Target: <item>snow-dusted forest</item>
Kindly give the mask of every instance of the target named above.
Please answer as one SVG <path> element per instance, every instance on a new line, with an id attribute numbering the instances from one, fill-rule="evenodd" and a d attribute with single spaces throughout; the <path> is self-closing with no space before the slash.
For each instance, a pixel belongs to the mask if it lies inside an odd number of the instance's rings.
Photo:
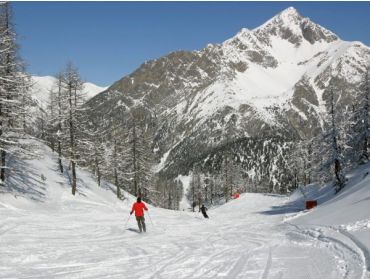
<path id="1" fill-rule="evenodd" d="M 370 48 L 359 42 L 348 42 L 302 15 L 295 8 L 288 8 L 253 30 L 243 29 L 230 39 L 194 52 L 179 51 L 144 63 L 135 71 L 108 87 L 100 87 L 84 80 L 76 64 L 68 61 L 56 76 L 40 77 L 29 74 L 20 55 L 11 2 L 0 2 L 0 278 L 302 278 L 369 278 L 370 262 L 369 170 L 370 124 Z M 147 233 L 138 234 L 135 218 L 129 214 L 138 196 L 150 209 L 145 213 Z M 318 207 L 305 209 L 307 200 L 317 201 Z M 202 204 L 207 208 L 209 220 L 200 214 Z"/>

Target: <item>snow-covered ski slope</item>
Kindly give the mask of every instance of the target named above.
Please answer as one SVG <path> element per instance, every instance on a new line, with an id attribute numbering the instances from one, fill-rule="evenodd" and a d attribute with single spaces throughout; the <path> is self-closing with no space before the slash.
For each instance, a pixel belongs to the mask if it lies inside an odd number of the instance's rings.
<path id="1" fill-rule="evenodd" d="M 368 188 L 370 176 L 359 177 L 369 166 L 365 166 L 353 174 L 350 189 L 356 192 L 345 191 L 334 199 L 330 199 L 331 195 L 327 190 L 320 192 L 327 201 L 316 209 L 305 213 L 297 212 L 302 207 L 299 195 L 289 198 L 282 196 L 258 194 L 244 194 L 238 199 L 209 211 L 210 220 L 204 219 L 200 213 L 160 209 L 149 205 L 149 211 L 146 215 L 147 234 L 139 234 L 133 230 L 137 227 L 133 216 L 124 227 L 134 198 L 126 194 L 128 200 L 118 201 L 113 192 L 115 186 L 105 183 L 99 188 L 92 175 L 85 171 L 78 170 L 78 193 L 74 198 L 71 194 L 68 176 L 61 176 L 58 172 L 55 155 L 45 145 L 39 145 L 39 159 L 20 161 L 14 159 L 14 168 L 23 164 L 21 170 L 0 194 L 0 278 L 200 278 L 367 278 L 368 254 L 369 243 L 365 243 L 369 231 L 365 225 L 370 195 Z M 355 223 L 361 220 L 361 226 Z"/>

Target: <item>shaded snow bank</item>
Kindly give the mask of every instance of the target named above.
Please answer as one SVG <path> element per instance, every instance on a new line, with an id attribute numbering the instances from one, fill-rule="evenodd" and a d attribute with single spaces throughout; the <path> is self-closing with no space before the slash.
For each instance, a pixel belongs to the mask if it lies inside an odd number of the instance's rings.
<path id="1" fill-rule="evenodd" d="M 290 198 L 290 201 L 285 205 L 286 209 L 290 209 L 293 214 L 286 214 L 285 221 L 305 229 L 311 234 L 317 235 L 317 238 L 324 237 L 329 238 L 336 234 L 340 234 L 343 241 L 360 254 L 364 262 L 365 270 L 363 277 L 370 277 L 370 210 L 370 162 L 357 168 L 347 175 L 348 181 L 346 186 L 342 191 L 335 195 L 331 182 L 321 188 L 313 184 L 302 188 L 303 193 L 299 190 L 295 191 Z M 301 211 L 304 207 L 304 202 L 309 199 L 316 199 L 318 202 L 318 207 L 308 211 Z"/>
<path id="2" fill-rule="evenodd" d="M 72 203 L 94 203 L 98 205 L 108 205 L 111 207 L 123 204 L 115 196 L 116 187 L 108 182 L 102 181 L 101 186 L 98 186 L 97 181 L 88 171 L 80 168 L 77 169 L 77 192 L 75 196 L 71 196 L 71 170 L 67 160 L 63 160 L 64 166 L 64 174 L 60 173 L 56 154 L 52 152 L 49 147 L 35 139 L 33 140 L 27 140 L 28 145 L 32 145 L 36 157 L 31 159 L 22 159 L 18 157 L 13 157 L 9 159 L 9 169 L 6 182 L 0 189 L 0 208 L 23 209 L 42 209 L 47 210 L 60 211 L 66 207 L 70 207 Z M 130 202 L 134 199 L 130 194 L 124 193 Z"/>

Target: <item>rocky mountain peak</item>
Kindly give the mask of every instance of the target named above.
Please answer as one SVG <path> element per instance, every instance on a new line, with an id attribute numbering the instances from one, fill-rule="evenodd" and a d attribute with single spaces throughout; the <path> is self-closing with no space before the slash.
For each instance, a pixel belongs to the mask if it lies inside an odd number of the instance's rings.
<path id="1" fill-rule="evenodd" d="M 303 17 L 301 16 L 297 10 L 293 7 L 289 7 L 281 12 L 276 16 L 274 17 L 277 19 L 288 24 L 291 23 L 293 23 L 301 21 Z"/>
<path id="2" fill-rule="evenodd" d="M 112 123 L 121 122 L 122 111 L 129 117 L 131 109 L 137 111 L 143 116 L 143 127 L 148 127 L 148 132 L 153 138 L 157 158 L 160 165 L 156 170 L 166 178 L 187 174 L 196 166 L 202 166 L 206 171 L 209 166 L 221 168 L 222 157 L 231 152 L 241 160 L 244 169 L 255 179 L 267 177 L 269 181 L 259 183 L 268 186 L 285 185 L 284 149 L 288 149 L 290 144 L 299 139 L 308 139 L 314 136 L 324 127 L 328 96 L 326 87 L 334 78 L 338 87 L 336 92 L 340 93 L 338 107 L 346 108 L 355 94 L 356 85 L 370 60 L 370 49 L 362 44 L 342 41 L 333 33 L 303 16 L 296 9 L 289 7 L 256 29 L 250 30 L 244 28 L 233 37 L 220 44 L 209 44 L 204 49 L 197 51 L 178 51 L 144 64 L 138 69 L 115 83 L 104 94 L 100 94 L 87 103 L 92 112 L 89 118 L 100 126 L 108 126 Z"/>
<path id="3" fill-rule="evenodd" d="M 315 23 L 308 18 L 303 16 L 293 7 L 289 7 L 278 14 L 254 30 L 257 35 L 265 40 L 269 41 L 267 37 L 273 36 L 277 36 L 281 38 L 289 41 L 297 46 L 301 45 L 303 41 L 307 41 L 311 44 L 315 44 L 317 42 L 325 42 L 329 43 L 339 39 L 334 33 Z"/>

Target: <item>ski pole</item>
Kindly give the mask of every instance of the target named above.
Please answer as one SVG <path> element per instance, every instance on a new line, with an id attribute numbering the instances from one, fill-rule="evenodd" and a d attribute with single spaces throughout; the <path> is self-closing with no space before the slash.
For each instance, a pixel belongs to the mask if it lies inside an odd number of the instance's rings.
<path id="1" fill-rule="evenodd" d="M 148 216 L 150 220 L 153 227 L 154 227 L 154 225 L 150 216 L 149 212 L 148 211 Z"/>
<path id="2" fill-rule="evenodd" d="M 124 227 L 126 227 L 129 220 L 131 216 L 131 214 L 130 214 L 126 222 Z"/>
<path id="3" fill-rule="evenodd" d="M 153 227 L 154 229 L 154 224 L 148 211 L 148 215 L 150 220 Z M 164 231 L 166 231 L 166 229 L 161 226 L 158 226 L 157 224 L 157 229 L 159 227 L 160 228 Z"/>

